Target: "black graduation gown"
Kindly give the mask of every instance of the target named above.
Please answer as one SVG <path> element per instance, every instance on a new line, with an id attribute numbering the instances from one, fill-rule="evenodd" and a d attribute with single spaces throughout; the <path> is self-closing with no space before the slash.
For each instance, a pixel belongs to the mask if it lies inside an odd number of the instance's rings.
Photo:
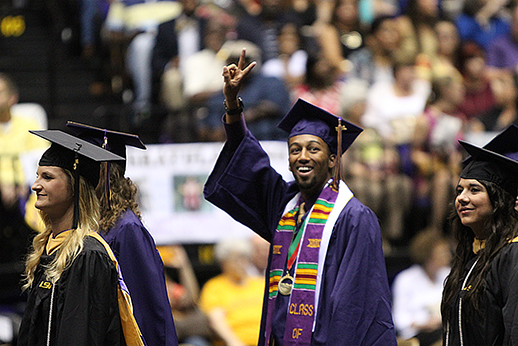
<path id="1" fill-rule="evenodd" d="M 118 292 L 118 276 L 116 268 L 102 244 L 94 238 L 87 236 L 84 241 L 84 246 L 69 268 L 64 271 L 54 288 L 50 345 L 96 346 L 125 345 L 120 319 L 117 296 Z M 44 253 L 41 257 L 29 295 L 27 305 L 20 328 L 18 346 L 31 346 L 46 345 L 49 321 L 52 286 L 46 279 L 43 267 L 54 259 L 56 251 L 51 256 Z"/>
<path id="2" fill-rule="evenodd" d="M 449 332 L 445 333 L 444 340 L 444 346 L 455 346 L 460 345 L 460 327 L 462 330 L 463 346 L 472 346 L 518 345 L 518 243 L 514 242 L 503 248 L 493 261 L 487 275 L 487 287 L 479 305 L 480 313 L 475 317 L 469 319 L 463 307 L 461 317 L 461 323 L 459 323 L 459 302 L 462 292 L 457 295 L 449 326 Z M 465 268 L 467 273 L 477 258 L 475 255 Z"/>

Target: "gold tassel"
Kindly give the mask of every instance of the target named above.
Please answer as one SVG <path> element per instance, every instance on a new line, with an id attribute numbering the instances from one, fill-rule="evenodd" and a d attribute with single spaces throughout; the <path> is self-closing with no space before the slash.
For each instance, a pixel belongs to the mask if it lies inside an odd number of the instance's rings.
<path id="1" fill-rule="evenodd" d="M 347 130 L 346 126 L 342 125 L 341 120 L 341 118 L 338 118 L 338 126 L 335 128 L 337 132 L 337 152 L 336 163 L 335 172 L 332 185 L 335 190 L 338 191 L 339 182 L 341 179 L 341 167 L 342 145 L 342 131 L 346 131 Z"/>

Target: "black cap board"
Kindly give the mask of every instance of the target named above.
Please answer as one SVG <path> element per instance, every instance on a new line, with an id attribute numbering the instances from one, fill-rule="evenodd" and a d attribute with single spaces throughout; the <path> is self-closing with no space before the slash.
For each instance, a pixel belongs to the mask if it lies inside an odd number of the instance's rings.
<path id="1" fill-rule="evenodd" d="M 124 158 L 110 152 L 94 145 L 86 141 L 59 130 L 43 130 L 39 131 L 28 131 L 31 133 L 49 141 L 53 144 L 44 152 L 39 162 L 39 166 L 54 166 L 66 169 L 73 173 L 75 177 L 75 191 L 78 191 L 79 185 L 79 175 L 82 176 L 95 188 L 99 180 L 99 167 L 101 161 L 115 161 L 124 160 Z M 77 227 L 79 209 L 78 204 L 79 193 L 75 193 L 74 204 L 74 223 L 73 228 Z"/>
<path id="2" fill-rule="evenodd" d="M 500 153 L 492 151 L 484 147 L 479 147 L 461 140 L 459 142 L 469 154 L 470 158 L 464 162 L 465 164 L 461 172 L 460 177 L 466 179 L 472 179 L 489 181 L 498 185 L 515 197 L 518 195 L 518 162 Z"/>
<path id="3" fill-rule="evenodd" d="M 137 135 L 112 130 L 104 129 L 85 124 L 69 121 L 66 126 L 77 136 L 93 144 L 106 149 L 122 157 L 126 158 L 126 147 L 127 145 L 143 149 L 147 148 Z M 108 204 L 108 208 L 111 208 L 111 189 L 109 176 L 111 169 L 108 164 L 106 171 L 106 178 L 104 178 L 105 192 L 105 196 Z M 125 173 L 126 167 L 126 160 L 117 162 L 122 168 Z"/>
<path id="4" fill-rule="evenodd" d="M 73 134 L 91 143 L 104 148 L 126 159 L 126 146 L 131 146 L 146 150 L 146 147 L 139 137 L 138 135 L 100 128 L 85 124 L 69 121 L 66 125 Z"/>
<path id="5" fill-rule="evenodd" d="M 483 147 L 492 151 L 513 159 L 516 160 L 518 159 L 518 126 L 512 124 L 503 131 L 496 136 L 488 143 Z"/>

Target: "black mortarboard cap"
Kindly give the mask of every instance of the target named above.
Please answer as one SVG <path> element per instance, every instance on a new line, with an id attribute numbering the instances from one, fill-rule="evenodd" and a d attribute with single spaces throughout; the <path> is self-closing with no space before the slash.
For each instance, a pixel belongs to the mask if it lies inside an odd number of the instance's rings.
<path id="1" fill-rule="evenodd" d="M 47 166 L 55 166 L 67 169 L 73 173 L 76 155 L 77 153 L 79 157 L 78 173 L 82 176 L 95 187 L 98 181 L 99 169 L 90 169 L 94 166 L 99 167 L 99 163 L 103 161 L 109 161 L 124 160 L 124 158 L 94 145 L 86 141 L 59 130 L 43 130 L 39 131 L 29 131 L 29 132 L 47 140 L 52 143 L 51 147 L 43 154 L 38 165 Z M 94 177 L 97 173 L 97 178 Z"/>
<path id="2" fill-rule="evenodd" d="M 464 166 L 459 177 L 466 179 L 472 179 L 489 181 L 498 185 L 515 197 L 518 195 L 518 162 L 500 153 L 488 149 L 484 147 L 479 147 L 464 141 L 458 141 L 469 154 L 470 158 L 464 161 Z M 499 149 L 505 148 L 501 146 L 503 136 L 497 141 Z M 496 147 L 494 144 L 490 147 Z"/>
<path id="3" fill-rule="evenodd" d="M 503 131 L 496 136 L 488 143 L 484 147 L 484 148 L 503 155 L 512 159 L 518 160 L 518 126 L 512 124 Z"/>
<path id="4" fill-rule="evenodd" d="M 331 151 L 336 154 L 338 146 L 338 133 L 337 128 L 340 120 L 343 127 L 341 134 L 341 153 L 345 152 L 363 130 L 363 129 L 299 98 L 298 100 L 277 126 L 288 133 L 290 138 L 297 135 L 308 134 L 317 136 L 327 143 Z"/>
<path id="5" fill-rule="evenodd" d="M 143 149 L 147 148 L 137 135 L 111 130 L 104 129 L 84 124 L 69 121 L 66 125 L 72 133 L 85 140 L 91 143 L 104 148 L 126 159 L 126 147 L 127 145 Z M 119 163 L 125 168 L 125 161 Z"/>
<path id="6" fill-rule="evenodd" d="M 66 169 L 73 173 L 75 177 L 75 185 L 74 190 L 77 191 L 79 184 L 79 175 L 83 176 L 94 188 L 99 180 L 99 164 L 103 161 L 113 161 L 124 160 L 124 158 L 94 145 L 86 141 L 59 130 L 42 130 L 40 131 L 29 131 L 29 132 L 47 140 L 52 143 L 49 149 L 44 152 L 39 162 L 39 166 L 54 166 Z M 74 221 L 73 229 L 77 227 L 78 213 L 78 198 L 79 194 L 75 193 Z"/>

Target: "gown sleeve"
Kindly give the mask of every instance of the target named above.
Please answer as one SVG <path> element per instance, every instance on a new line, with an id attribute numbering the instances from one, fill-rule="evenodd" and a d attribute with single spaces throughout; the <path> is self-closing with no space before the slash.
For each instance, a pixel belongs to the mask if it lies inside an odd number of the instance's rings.
<path id="1" fill-rule="evenodd" d="M 88 237 L 85 241 L 85 250 L 78 255 L 67 272 L 67 275 L 59 280 L 56 289 L 67 294 L 56 294 L 56 303 L 61 316 L 56 322 L 55 333 L 52 344 L 59 345 L 89 346 L 96 345 L 125 345 L 120 319 L 117 296 L 118 280 L 117 269 L 103 248 L 90 251 L 88 242 L 98 242 Z"/>
<path id="2" fill-rule="evenodd" d="M 205 198 L 210 202 L 227 213 L 237 221 L 250 228 L 264 238 L 269 241 L 286 204 L 298 192 L 294 183 L 286 183 L 280 174 L 271 167 L 268 156 L 256 139 L 248 130 L 243 139 L 234 151 L 228 141 L 222 150 L 214 168 L 205 185 L 204 190 Z"/>

